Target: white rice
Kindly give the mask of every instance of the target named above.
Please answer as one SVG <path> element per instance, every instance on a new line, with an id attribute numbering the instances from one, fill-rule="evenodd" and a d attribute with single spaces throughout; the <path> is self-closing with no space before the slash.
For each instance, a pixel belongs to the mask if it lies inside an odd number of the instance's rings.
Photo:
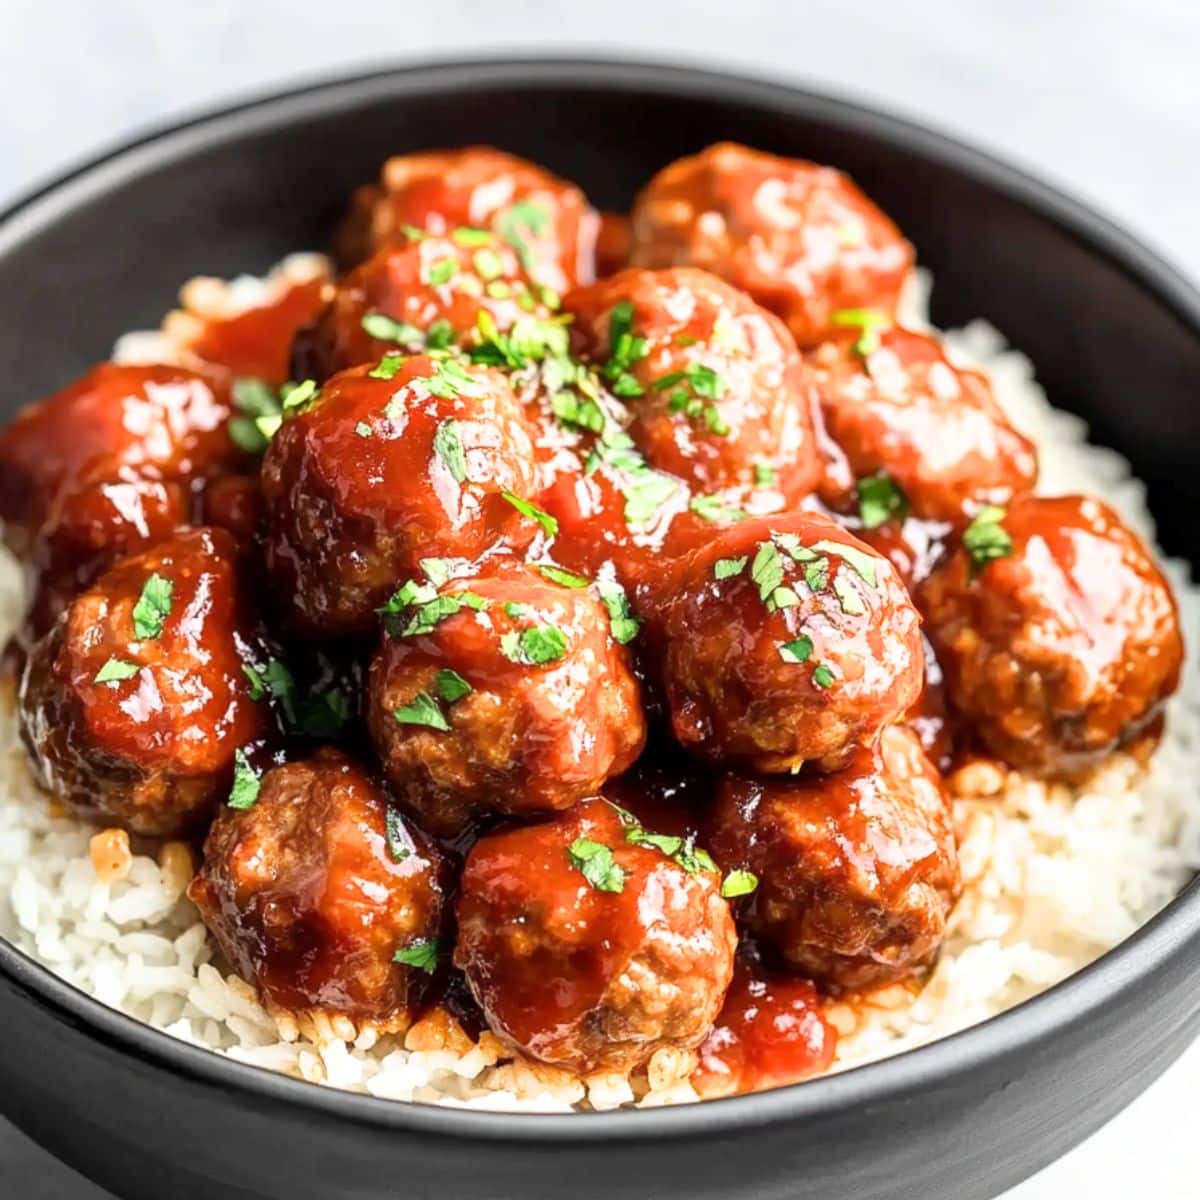
<path id="1" fill-rule="evenodd" d="M 486 1033 L 476 1045 L 440 1013 L 422 1021 L 403 1038 L 344 1040 L 333 1028 L 300 1030 L 267 1016 L 247 984 L 218 968 L 205 929 L 184 893 L 190 872 L 185 854 L 134 855 L 124 879 L 101 883 L 89 852 L 95 829 L 54 812 L 32 781 L 17 739 L 11 694 L 0 696 L 0 768 L 8 786 L 0 791 L 0 934 L 86 994 L 177 1037 L 221 1054 L 322 1084 L 393 1099 L 526 1112 L 660 1105 L 697 1099 L 687 1079 L 695 1056 L 663 1051 L 632 1081 L 608 1075 L 579 1080 L 560 1071 L 502 1058 L 499 1044 Z M 985 766 L 960 774 L 955 783 L 966 889 L 938 966 L 915 1002 L 899 987 L 880 994 L 868 1011 L 836 1007 L 830 1015 L 842 1032 L 837 1068 L 877 1059 L 982 1021 L 1054 984 L 1115 946 L 1172 899 L 1200 865 L 1200 823 L 1191 792 L 1200 754 L 1200 678 L 1190 656 L 1180 693 L 1170 706 L 1165 737 L 1147 770 L 1120 755 L 1080 789 L 1044 785 Z M 979 322 L 946 336 L 956 355 L 988 372 L 1008 416 L 1039 446 L 1043 493 L 1085 492 L 1104 497 L 1148 540 L 1154 534 L 1142 487 L 1119 454 L 1087 444 L 1084 422 L 1050 407 L 1027 359 L 1007 347 L 996 331 Z M 159 332 L 126 335 L 114 353 L 125 361 L 187 361 L 190 323 L 205 315 L 262 302 L 279 285 L 328 269 L 319 256 L 292 256 L 265 280 L 195 281 L 183 292 L 184 312 L 170 315 Z M 1169 562 L 1189 648 L 1200 644 L 1200 595 L 1183 563 Z M 0 558 L 0 639 L 16 624 L 22 601 L 22 577 L 14 561 Z M 924 325 L 924 284 L 914 287 L 907 322 Z"/>

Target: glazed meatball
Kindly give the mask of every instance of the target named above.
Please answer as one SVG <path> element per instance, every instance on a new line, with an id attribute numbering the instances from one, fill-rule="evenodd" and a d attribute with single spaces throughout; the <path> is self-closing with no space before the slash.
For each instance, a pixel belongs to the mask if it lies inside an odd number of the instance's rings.
<path id="1" fill-rule="evenodd" d="M 720 876 L 685 859 L 691 871 L 655 847 L 626 840 L 631 829 L 605 801 L 591 800 L 544 824 L 491 835 L 479 841 L 468 856 L 461 884 L 455 964 L 462 970 L 493 1031 L 533 1058 L 578 1072 L 634 1070 L 661 1047 L 693 1048 L 702 1041 L 718 1012 L 732 975 L 736 936 L 728 905 L 720 893 Z"/>
<path id="2" fill-rule="evenodd" d="M 262 661 L 236 574 L 233 542 L 222 530 L 196 530 L 179 536 L 113 567 L 72 603 L 51 631 L 32 649 L 19 694 L 22 733 L 45 787 L 80 814 L 146 835 L 175 835 L 205 822 L 218 800 L 228 794 L 237 749 L 267 732 L 268 714 L 265 704 L 253 702 L 244 664 Z"/>
<path id="3" fill-rule="evenodd" d="M 762 485 L 792 502 L 812 490 L 822 471 L 811 417 L 817 401 L 809 374 L 782 324 L 728 284 L 704 271 L 685 268 L 657 271 L 631 269 L 568 296 L 564 307 L 574 318 L 576 350 L 598 367 L 615 393 L 627 402 L 633 419 L 628 432 L 652 466 L 680 477 L 701 493 Z"/>
<path id="4" fill-rule="evenodd" d="M 558 293 L 591 280 L 599 219 L 578 187 L 525 160 L 488 147 L 476 147 L 412 154 L 391 158 L 384 164 L 379 184 L 360 188 L 341 236 L 341 255 L 348 263 L 358 263 L 409 226 L 441 235 L 459 226 L 493 229 L 519 253 L 535 282 Z"/>
<path id="5" fill-rule="evenodd" d="M 247 808 L 224 807 L 207 836 L 202 867 L 188 890 L 222 952 L 242 978 L 255 985 L 269 1010 L 301 1018 L 343 1018 L 378 1032 L 406 1031 L 437 962 L 444 892 L 444 864 L 437 849 L 389 808 L 387 796 L 360 767 L 340 752 L 326 748 L 309 760 L 276 767 L 263 774 Z"/>
<path id="6" fill-rule="evenodd" d="M 362 632 L 375 626 L 375 612 L 403 580 L 419 574 L 424 557 L 476 558 L 509 543 L 523 547 L 538 531 L 537 523 L 522 516 L 505 495 L 526 498 L 534 487 L 531 434 L 519 406 L 502 374 L 486 368 L 465 366 L 455 359 L 395 355 L 383 358 L 378 366 L 353 368 L 330 379 L 313 402 L 293 413 L 274 437 L 264 459 L 262 479 L 267 518 L 267 565 L 290 601 L 296 626 L 329 634 Z"/>
<path id="7" fill-rule="evenodd" d="M 831 168 L 765 153 L 724 142 L 677 161 L 660 171 L 638 198 L 632 215 L 633 245 L 630 261 L 635 266 L 655 268 L 691 265 L 723 277 L 784 320 L 801 347 L 815 345 L 830 335 L 835 311 L 867 307 L 893 314 L 913 261 L 913 251 L 890 220 L 845 175 Z"/>
<path id="8" fill-rule="evenodd" d="M 446 236 L 411 236 L 385 248 L 340 281 L 318 322 L 298 338 L 294 377 L 324 379 L 344 368 L 378 360 L 385 352 L 399 348 L 411 351 L 453 344 L 478 345 L 481 319 L 502 334 L 525 318 L 546 319 L 551 311 L 538 297 L 542 290 L 528 280 L 515 250 L 501 238 L 484 230 L 465 228 L 450 231 Z"/>
<path id="9" fill-rule="evenodd" d="M 854 745 L 872 743 L 884 727 L 900 718 L 919 696 L 924 675 L 919 616 L 889 562 L 829 520 L 816 514 L 798 512 L 740 522 L 718 534 L 682 562 L 675 595 L 666 609 L 663 678 L 674 735 L 686 747 L 708 759 L 739 761 L 758 771 L 783 772 L 811 760 L 829 769 L 839 764 Z"/>
<path id="10" fill-rule="evenodd" d="M 883 475 L 899 488 L 904 501 L 916 517 L 963 524 L 982 505 L 1005 503 L 1031 490 L 1037 476 L 1034 446 L 1006 421 L 983 374 L 953 366 L 937 339 L 894 326 L 880 329 L 867 314 L 856 317 L 867 322 L 857 333 L 826 344 L 809 356 L 814 367 L 826 431 L 844 454 L 852 481 Z M 836 489 L 832 502 L 843 509 L 854 499 L 853 489 Z"/>
<path id="11" fill-rule="evenodd" d="M 493 812 L 525 816 L 569 807 L 634 762 L 645 740 L 645 719 L 623 641 L 631 639 L 637 627 L 628 617 L 613 619 L 594 590 L 552 582 L 533 569 L 515 567 L 492 577 L 452 581 L 441 589 L 410 590 L 414 602 L 397 606 L 369 672 L 368 726 L 391 783 L 425 828 L 439 835 L 454 835 L 480 815 Z"/>
<path id="12" fill-rule="evenodd" d="M 1004 510 L 986 510 L 964 533 L 961 546 L 926 581 L 918 594 L 928 634 L 943 669 L 948 700 L 994 754 L 1019 769 L 1036 775 L 1071 778 L 1086 774 L 1110 752 L 1149 731 L 1178 682 L 1183 650 L 1175 603 L 1169 587 L 1144 545 L 1102 501 L 1069 495 L 1061 498 L 1025 497 Z"/>
<path id="13" fill-rule="evenodd" d="M 944 938 L 947 916 L 962 891 L 950 810 L 938 775 L 911 730 L 894 726 L 883 733 L 877 746 L 857 749 L 845 769 L 831 775 L 767 781 L 731 776 L 722 782 L 711 819 L 709 838 L 713 854 L 723 870 L 748 869 L 757 876 L 758 886 L 745 903 L 742 925 L 776 950 L 794 970 L 840 988 L 856 989 L 905 978 L 932 964 Z"/>
<path id="14" fill-rule="evenodd" d="M 26 554 L 42 528 L 60 518 L 60 509 L 76 492 L 99 484 L 147 480 L 164 483 L 186 482 L 199 476 L 219 473 L 238 457 L 226 429 L 230 411 L 226 396 L 203 377 L 180 368 L 103 363 L 61 391 L 27 408 L 0 435 L 0 514 L 6 542 L 16 554 Z M 120 507 L 111 504 L 109 520 Z"/>

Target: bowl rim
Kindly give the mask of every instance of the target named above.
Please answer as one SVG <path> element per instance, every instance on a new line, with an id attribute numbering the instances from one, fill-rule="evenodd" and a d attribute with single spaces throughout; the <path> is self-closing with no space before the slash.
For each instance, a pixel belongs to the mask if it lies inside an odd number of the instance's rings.
<path id="1" fill-rule="evenodd" d="M 1124 942 L 1050 989 L 982 1023 L 888 1058 L 773 1091 L 648 1110 L 579 1114 L 538 1114 L 473 1110 L 378 1098 L 307 1083 L 182 1041 L 90 998 L 0 936 L 0 976 L 54 1017 L 127 1056 L 184 1078 L 359 1125 L 461 1139 L 559 1145 L 615 1139 L 634 1141 L 716 1135 L 777 1122 L 831 1117 L 885 1100 L 898 1101 L 1001 1058 L 1023 1056 L 1070 1025 L 1085 1023 L 1161 967 L 1200 931 L 1200 876 Z M 638 91 L 725 98 L 776 110 L 785 116 L 797 111 L 852 133 L 868 135 L 937 162 L 1001 194 L 1066 233 L 1157 298 L 1193 336 L 1200 340 L 1200 291 L 1153 250 L 1080 200 L 1005 160 L 922 123 L 831 92 L 729 70 L 607 54 L 523 56 L 506 52 L 495 56 L 421 59 L 270 91 L 158 126 L 103 151 L 13 200 L 0 214 L 0 257 L 93 195 L 231 137 L 260 132 L 375 95 L 454 91 L 489 84 Z"/>

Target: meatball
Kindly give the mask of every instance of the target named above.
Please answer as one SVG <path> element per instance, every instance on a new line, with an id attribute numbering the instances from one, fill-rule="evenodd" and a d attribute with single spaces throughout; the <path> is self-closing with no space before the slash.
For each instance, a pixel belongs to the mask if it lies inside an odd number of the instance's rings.
<path id="1" fill-rule="evenodd" d="M 845 456 L 850 475 L 859 481 L 882 475 L 900 489 L 902 500 L 918 518 L 963 523 L 983 504 L 1006 504 L 1015 496 L 1031 491 L 1037 475 L 1034 446 L 1007 422 L 983 374 L 953 366 L 937 339 L 894 326 L 882 328 L 867 314 L 854 315 L 865 323 L 857 334 L 827 344 L 811 354 L 826 430 Z M 843 508 L 852 497 L 844 492 L 832 502 Z"/>
<path id="2" fill-rule="evenodd" d="M 568 808 L 633 763 L 645 742 L 645 722 L 638 690 L 623 643 L 633 637 L 637 625 L 620 613 L 620 593 L 610 584 L 598 584 L 619 613 L 614 619 L 593 590 L 551 581 L 530 568 L 514 568 L 491 577 L 455 580 L 440 588 L 408 589 L 412 604 L 397 604 L 369 673 L 368 724 L 391 783 L 424 827 L 439 835 L 455 835 L 479 815 L 494 812 L 521 816 Z M 557 578 L 583 582 L 551 570 Z"/>
<path id="3" fill-rule="evenodd" d="M 394 356 L 335 375 L 308 406 L 292 412 L 270 444 L 263 463 L 262 484 L 267 517 L 267 560 L 299 627 L 331 634 L 361 632 L 374 627 L 375 614 L 403 579 L 419 574 L 422 557 L 474 558 L 509 544 L 523 547 L 538 532 L 537 522 L 523 517 L 507 496 L 522 500 L 534 487 L 531 433 L 504 376 L 491 369 L 464 366 L 456 359 Z"/>
<path id="4" fill-rule="evenodd" d="M 591 280 L 599 219 L 579 189 L 533 163 L 488 147 L 477 146 L 448 151 L 436 151 L 392 157 L 384 164 L 379 184 L 359 189 L 341 236 L 341 257 L 349 263 L 358 263 L 409 226 L 441 235 L 457 227 L 480 227 L 494 230 L 517 251 L 535 282 L 558 293 Z"/>
<path id="5" fill-rule="evenodd" d="M 269 1010 L 302 1018 L 343 1018 L 381 1033 L 406 1031 L 437 962 L 445 883 L 443 860 L 434 846 L 389 808 L 387 796 L 360 767 L 340 752 L 326 748 L 308 760 L 275 767 L 258 779 L 248 807 L 222 809 L 207 837 L 202 867 L 188 891 L 226 958 L 244 979 L 255 985 Z"/>
<path id="6" fill-rule="evenodd" d="M 229 790 L 237 749 L 267 733 L 268 707 L 251 699 L 252 687 L 243 665 L 261 660 L 236 574 L 233 540 L 220 530 L 195 530 L 117 564 L 71 603 L 52 630 L 32 649 L 19 692 L 22 733 L 46 788 L 81 815 L 119 824 L 138 834 L 173 836 L 203 823 Z"/>
<path id="7" fill-rule="evenodd" d="M 1106 505 L 1096 499 L 1071 496 L 1055 498 L 1024 497 L 1004 510 L 986 509 L 965 531 L 960 545 L 917 593 L 928 635 L 943 669 L 947 699 L 994 754 L 1023 771 L 1042 776 L 1072 778 L 1086 774 L 1110 752 L 1151 730 L 1178 681 L 1183 649 L 1173 594 L 1145 546 Z"/>
<path id="8" fill-rule="evenodd" d="M 503 334 L 524 318 L 546 319 L 551 310 L 536 297 L 542 291 L 528 281 L 515 250 L 501 238 L 486 231 L 462 228 L 443 236 L 414 234 L 382 250 L 339 282 L 317 323 L 299 337 L 294 362 L 294 377 L 324 379 L 347 367 L 378 360 L 385 352 L 401 347 L 411 351 L 457 343 L 477 344 L 481 320 Z"/>
<path id="9" fill-rule="evenodd" d="M 911 730 L 894 726 L 883 733 L 877 746 L 859 748 L 843 770 L 831 775 L 768 781 L 729 776 L 720 785 L 708 832 L 713 855 L 724 870 L 749 869 L 758 879 L 758 887 L 745 903 L 742 924 L 802 974 L 840 988 L 855 989 L 907 978 L 933 962 L 944 938 L 947 918 L 962 889 L 949 805 L 938 776 Z"/>
<path id="10" fill-rule="evenodd" d="M 735 487 L 768 486 L 791 502 L 812 490 L 822 470 L 811 419 L 817 400 L 809 374 L 781 322 L 715 276 L 692 268 L 656 271 L 631 269 L 569 295 L 564 305 L 573 318 L 577 350 L 600 368 L 612 388 L 629 406 L 633 419 L 628 431 L 651 466 L 672 473 L 705 494 Z"/>
<path id="11" fill-rule="evenodd" d="M 638 198 L 632 215 L 633 237 L 631 264 L 642 267 L 696 266 L 719 275 L 783 319 L 802 348 L 819 343 L 832 332 L 835 311 L 866 307 L 893 314 L 913 261 L 913 251 L 892 222 L 844 174 L 827 167 L 723 143 L 671 164 L 658 173 Z"/>
<path id="12" fill-rule="evenodd" d="M 617 811 L 602 800 L 590 800 L 544 824 L 491 835 L 478 841 L 466 861 L 458 907 L 458 937 L 454 958 L 492 1029 L 529 1056 L 578 1072 L 634 1070 L 661 1047 L 693 1048 L 703 1040 L 717 1014 L 732 976 L 736 936 L 728 905 L 720 893 L 720 876 L 677 851 L 674 858 L 650 844 L 635 844 Z"/>
<path id="13" fill-rule="evenodd" d="M 160 482 L 186 482 L 198 476 L 219 473 L 239 457 L 225 430 L 230 413 L 227 397 L 201 376 L 180 368 L 103 363 L 61 391 L 25 409 L 0 435 L 0 515 L 7 544 L 15 553 L 25 555 L 43 527 L 56 518 L 59 509 L 77 491 L 102 483 L 142 479 Z"/>
<path id="14" fill-rule="evenodd" d="M 686 747 L 708 759 L 739 761 L 758 771 L 783 772 L 811 760 L 827 768 L 838 766 L 854 745 L 870 743 L 918 699 L 924 681 L 920 618 L 890 563 L 825 517 L 805 512 L 742 521 L 719 533 L 681 563 L 675 596 L 665 609 L 663 679 L 674 735 Z"/>

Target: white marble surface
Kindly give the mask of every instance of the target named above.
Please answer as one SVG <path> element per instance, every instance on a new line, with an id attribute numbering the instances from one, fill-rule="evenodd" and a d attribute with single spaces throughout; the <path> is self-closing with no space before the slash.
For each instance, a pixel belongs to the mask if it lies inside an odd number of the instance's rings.
<path id="1" fill-rule="evenodd" d="M 1200 70 L 1200 7 L 1190 0 L 928 0 L 918 5 L 862 0 L 609 0 L 601 4 L 559 0 L 338 1 L 319 5 L 308 0 L 37 0 L 0 0 L 0 203 L 73 162 L 138 129 L 234 97 L 420 54 L 591 49 L 722 64 L 819 84 L 915 115 L 1012 157 L 1097 204 L 1200 280 Z M 1091 1141 L 1007 1196 L 1005 1200 L 1114 1200 L 1136 1194 L 1178 1200 L 1198 1194 L 1190 1134 L 1200 1071 L 1200 1047 Z M 103 1200 L 103 1193 L 70 1175 L 0 1120 L 0 1196 L 23 1200 Z"/>

